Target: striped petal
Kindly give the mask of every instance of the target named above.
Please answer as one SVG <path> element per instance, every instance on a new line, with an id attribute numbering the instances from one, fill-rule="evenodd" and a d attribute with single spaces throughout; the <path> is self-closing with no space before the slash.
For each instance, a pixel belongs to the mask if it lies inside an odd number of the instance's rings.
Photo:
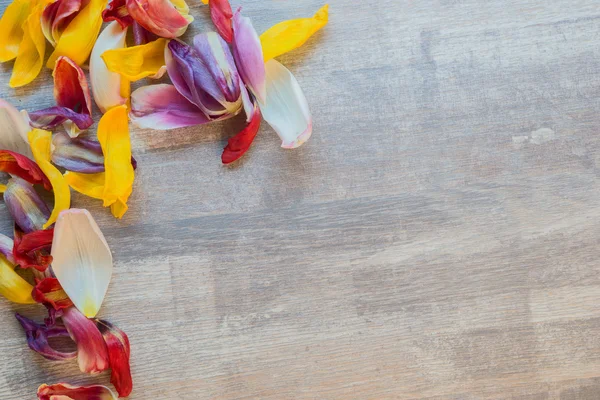
<path id="1" fill-rule="evenodd" d="M 109 23 L 99 36 L 95 44 L 90 57 L 90 78 L 93 96 L 96 103 L 103 113 L 114 107 L 126 104 L 130 89 L 130 82 L 117 73 L 109 71 L 102 57 L 105 52 L 112 50 L 123 49 L 126 45 L 125 41 L 127 32 L 127 28 L 123 28 L 117 21 Z"/>
<path id="2" fill-rule="evenodd" d="M 153 0 L 127 0 L 127 8 L 133 19 L 146 29 L 160 37 L 173 39 L 182 35 L 186 30 L 188 26 L 194 19 L 189 13 L 189 9 L 185 1 Z"/>
<path id="3" fill-rule="evenodd" d="M 94 317 L 98 312 L 103 301 L 111 279 L 113 267 L 112 255 L 103 235 L 89 211 L 81 209 L 69 209 L 60 214 L 55 227 L 51 253 L 53 259 L 52 268 L 63 289 L 79 310 L 87 317 Z"/>
<path id="4" fill-rule="evenodd" d="M 43 229 L 50 215 L 50 211 L 31 184 L 20 178 L 14 177 L 9 180 L 4 195 L 4 200 L 10 214 L 17 225 L 26 233 L 28 233 Z"/>
<path id="5" fill-rule="evenodd" d="M 23 86 L 33 81 L 39 74 L 43 65 L 43 61 L 46 48 L 46 41 L 41 27 L 40 20 L 43 8 L 43 5 L 40 4 L 35 6 L 23 24 L 23 39 L 20 44 L 9 83 L 10 87 L 14 88 Z"/>
<path id="6" fill-rule="evenodd" d="M 33 287 L 19 275 L 14 270 L 15 266 L 11 263 L 3 256 L 0 255 L 0 294 L 10 301 L 21 304 L 34 304 L 35 302 L 31 295 Z"/>
<path id="7" fill-rule="evenodd" d="M 0 62 L 4 62 L 9 61 L 17 57 L 19 48 L 24 36 L 24 32 L 22 27 L 28 16 L 30 10 L 31 0 L 14 0 L 6 9 L 0 20 L 0 36 L 2 40 L 0 43 Z"/>
<path id="8" fill-rule="evenodd" d="M 123 78 L 133 82 L 146 77 L 157 79 L 163 76 L 166 71 L 165 56 L 165 47 L 167 43 L 167 39 L 157 39 L 155 41 L 142 45 L 105 51 L 101 56 L 109 71 L 120 74 Z"/>
<path id="9" fill-rule="evenodd" d="M 0 148 L 16 152 L 26 156 L 32 158 L 31 150 L 27 141 L 27 134 L 30 129 L 27 116 L 18 112 L 18 110 L 9 103 L 1 99 L 0 100 Z"/>
<path id="10" fill-rule="evenodd" d="M 56 165 L 70 171 L 80 172 L 90 174 L 104 171 L 104 157 L 99 143 L 86 139 L 82 139 L 78 138 L 72 139 L 62 132 L 54 135 L 52 142 L 53 146 L 52 153 L 52 162 Z"/>
<path id="11" fill-rule="evenodd" d="M 322 28 L 328 23 L 328 11 L 329 7 L 326 3 L 312 18 L 306 18 L 290 20 L 279 23 L 270 28 L 260 36 L 264 59 L 265 62 L 295 49 L 301 46 L 314 34 Z"/>
<path id="12" fill-rule="evenodd" d="M 60 383 L 49 386 L 45 384 L 41 385 L 38 389 L 37 395 L 39 400 L 117 400 L 117 398 L 110 389 L 104 386 L 97 385 L 89 386 L 74 386 L 64 383 Z"/>
<path id="13" fill-rule="evenodd" d="M 249 18 L 241 16 L 240 10 L 238 10 L 233 17 L 233 30 L 234 34 L 233 41 L 233 53 L 238 70 L 244 82 L 259 101 L 264 103 L 266 100 L 265 75 L 265 68 L 260 40 Z"/>
<path id="14" fill-rule="evenodd" d="M 71 307 L 63 311 L 62 320 L 70 336 L 77 343 L 77 352 L 78 364 L 81 372 L 95 374 L 109 369 L 109 359 L 106 345 L 100 332 L 92 320 L 83 315 L 77 308 Z"/>
<path id="15" fill-rule="evenodd" d="M 266 104 L 260 104 L 263 117 L 281 138 L 283 148 L 297 148 L 309 139 L 312 133 L 312 119 L 307 101 L 296 79 L 291 72 L 276 60 L 271 60 L 266 63 L 266 77 L 267 99 Z"/>

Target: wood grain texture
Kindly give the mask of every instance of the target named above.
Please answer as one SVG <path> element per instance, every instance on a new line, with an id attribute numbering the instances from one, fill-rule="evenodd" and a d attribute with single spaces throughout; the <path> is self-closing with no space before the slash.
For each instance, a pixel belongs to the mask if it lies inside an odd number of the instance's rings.
<path id="1" fill-rule="evenodd" d="M 101 314 L 130 335 L 135 386 L 131 399 L 209 399 L 600 400 L 600 112 L 600 10 L 596 0 L 382 0 L 378 1 L 332 0 L 330 25 L 302 48 L 280 58 L 296 75 L 308 98 L 316 121 L 314 137 L 298 151 L 283 151 L 273 131 L 265 125 L 244 160 L 231 168 L 220 165 L 220 154 L 230 133 L 244 124 L 241 120 L 167 132 L 133 130 L 133 148 L 139 164 L 130 211 L 121 222 L 114 220 L 99 202 L 74 195 L 73 206 L 90 208 L 106 235 L 116 260 L 115 273 Z M 51 364 L 30 351 L 12 312 L 41 317 L 41 309 L 0 302 L 0 399 L 32 399 L 38 384 L 65 381 L 73 383 L 108 382 L 108 376 L 82 376 L 74 363 Z M 237 0 L 260 32 L 279 20 L 312 15 L 322 3 L 316 0 Z M 11 63 L 0 66 L 1 96 L 30 111 L 52 104 L 50 70 L 25 89 L 7 89 Z M 205 7 L 191 1 L 196 21 L 190 34 L 210 28 Z M 0 211 L 0 232 L 10 233 L 10 222 L 4 209 Z"/>

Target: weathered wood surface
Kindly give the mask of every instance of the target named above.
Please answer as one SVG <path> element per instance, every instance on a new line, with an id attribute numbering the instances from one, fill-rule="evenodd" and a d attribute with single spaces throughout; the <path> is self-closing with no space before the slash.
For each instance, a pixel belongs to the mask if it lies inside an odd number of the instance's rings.
<path id="1" fill-rule="evenodd" d="M 134 152 L 140 163 L 129 213 L 116 222 L 98 202 L 75 195 L 73 206 L 90 208 L 106 235 L 116 260 L 114 277 L 101 315 L 122 327 L 130 335 L 135 389 L 131 399 L 445 399 L 596 400 L 600 398 L 600 135 L 600 10 L 595 0 L 465 0 L 381 1 L 331 0 L 331 24 L 300 50 L 280 58 L 298 77 L 314 112 L 315 134 L 309 143 L 297 151 L 284 151 L 272 130 L 264 125 L 250 153 L 235 167 L 222 167 L 219 156 L 231 130 L 242 125 L 240 120 L 202 128 L 163 132 L 133 130 Z M 108 382 L 108 376 L 82 376 L 74 363 L 51 364 L 30 351 L 12 313 L 17 310 L 31 316 L 42 312 L 34 307 L 17 307 L 0 301 L 0 399 L 31 399 L 39 384 L 65 381 L 73 383 Z M 239 0 L 260 32 L 282 19 L 311 15 L 322 3 L 315 0 Z M 10 64 L 0 67 L 1 95 L 29 111 L 52 104 L 50 70 L 24 90 L 7 89 Z M 194 3 L 195 33 L 209 27 L 204 7 Z M 1 232 L 10 232 L 6 211 L 2 209 Z"/>

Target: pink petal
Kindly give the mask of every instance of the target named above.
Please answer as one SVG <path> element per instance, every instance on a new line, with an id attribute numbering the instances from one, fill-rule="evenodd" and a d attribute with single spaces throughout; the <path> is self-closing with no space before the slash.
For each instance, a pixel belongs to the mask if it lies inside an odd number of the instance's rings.
<path id="1" fill-rule="evenodd" d="M 101 333 L 93 322 L 82 314 L 77 308 L 72 307 L 65 310 L 62 319 L 72 339 L 77 343 L 79 368 L 83 372 L 92 374 L 101 372 L 109 368 L 109 359 L 106 345 Z"/>
<path id="2" fill-rule="evenodd" d="M 172 39 L 182 35 L 193 18 L 189 16 L 183 16 L 174 6 L 169 0 L 127 0 L 127 8 L 131 16 L 142 26 L 149 31 L 161 37 Z"/>
<path id="3" fill-rule="evenodd" d="M 97 385 L 87 386 L 75 386 L 64 383 L 57 383 L 59 384 L 49 385 L 44 384 L 39 387 L 37 392 L 38 400 L 117 400 L 117 398 L 110 389 L 104 386 Z"/>
<path id="4" fill-rule="evenodd" d="M 233 53 L 238 70 L 243 80 L 258 100 L 262 103 L 266 102 L 265 69 L 262 48 L 259 37 L 254 28 L 250 19 L 246 17 L 242 17 L 239 8 L 233 18 L 233 30 L 234 34 L 233 43 Z"/>
<path id="5" fill-rule="evenodd" d="M 232 9 L 229 0 L 211 0 L 209 3 L 211 18 L 218 32 L 227 43 L 231 43 L 233 39 L 233 33 L 231 20 L 233 16 Z"/>

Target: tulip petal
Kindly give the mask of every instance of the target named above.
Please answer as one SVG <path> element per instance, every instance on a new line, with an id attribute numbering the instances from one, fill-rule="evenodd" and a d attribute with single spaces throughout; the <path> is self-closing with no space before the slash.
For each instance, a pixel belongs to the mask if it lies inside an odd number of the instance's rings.
<path id="1" fill-rule="evenodd" d="M 8 182 L 6 191 L 4 193 L 4 200 L 10 214 L 15 222 L 25 233 L 29 233 L 42 229 L 50 216 L 50 212 L 47 206 L 40 197 L 31 184 L 20 178 L 13 177 Z"/>
<path id="2" fill-rule="evenodd" d="M 1 99 L 0 100 L 0 148 L 16 152 L 31 158 L 32 156 L 31 150 L 27 141 L 27 134 L 30 129 L 28 119 L 9 103 Z"/>
<path id="3" fill-rule="evenodd" d="M 0 294 L 10 301 L 21 304 L 34 304 L 35 302 L 32 297 L 31 294 L 33 287 L 19 275 L 14 270 L 14 265 L 7 260 L 4 256 L 0 256 Z"/>
<path id="4" fill-rule="evenodd" d="M 228 164 L 240 159 L 250 147 L 260 127 L 261 117 L 260 109 L 256 106 L 252 114 L 250 123 L 241 131 L 233 137 L 228 140 L 228 143 L 222 154 L 222 164 Z"/>
<path id="5" fill-rule="evenodd" d="M 105 180 L 103 200 L 103 205 L 106 207 L 111 206 L 111 210 L 114 216 L 121 219 L 127 208 L 127 201 L 132 191 L 132 187 L 134 180 L 134 170 L 131 163 L 131 146 L 129 134 L 128 119 L 128 115 L 126 106 L 119 106 L 108 111 L 102 118 L 99 123 L 97 136 L 105 156 Z"/>
<path id="6" fill-rule="evenodd" d="M 77 356 L 77 352 L 64 352 L 56 350 L 49 344 L 48 339 L 55 337 L 69 337 L 68 331 L 63 327 L 56 326 L 52 327 L 48 327 L 45 325 L 39 324 L 17 313 L 16 312 L 15 316 L 25 331 L 28 345 L 31 349 L 47 359 L 53 361 L 63 361 L 73 359 Z"/>
<path id="7" fill-rule="evenodd" d="M 94 317 L 100 308 L 108 287 L 112 274 L 113 265 L 111 252 L 101 231 L 91 215 L 87 210 L 77 209 L 71 209 L 62 212 L 57 220 L 51 252 L 53 259 L 52 268 L 61 285 L 75 305 L 80 310 L 88 317 Z"/>
<path id="8" fill-rule="evenodd" d="M 15 264 L 13 253 L 14 241 L 9 237 L 5 235 L 1 234 L 0 235 L 0 254 L 1 254 L 6 257 L 8 261 L 14 264 Z"/>
<path id="9" fill-rule="evenodd" d="M 117 400 L 117 398 L 110 389 L 104 386 L 97 385 L 87 386 L 74 386 L 64 383 L 59 383 L 49 386 L 44 384 L 39 387 L 37 392 L 38 400 Z"/>
<path id="10" fill-rule="evenodd" d="M 232 9 L 229 0 L 213 0 L 209 3 L 211 18 L 217 30 L 217 31 L 226 42 L 231 43 L 233 39 L 232 21 L 231 20 L 233 16 Z"/>
<path id="11" fill-rule="evenodd" d="M 96 320 L 96 324 L 104 339 L 108 350 L 111 370 L 111 382 L 118 392 L 119 397 L 126 397 L 130 395 L 133 385 L 130 370 L 130 344 L 127 335 L 121 330 L 107 321 L 100 320 Z"/>
<path id="12" fill-rule="evenodd" d="M 134 20 L 132 31 L 133 29 L 134 44 L 137 46 L 149 43 L 158 39 L 158 36 L 157 36 L 143 27 L 138 23 Z"/>
<path id="13" fill-rule="evenodd" d="M 102 13 L 102 15 L 104 22 L 109 22 L 114 21 L 118 22 L 120 26 L 124 29 L 133 24 L 134 21 L 127 10 L 126 4 L 126 0 L 110 0 L 106 9 Z"/>
<path id="14" fill-rule="evenodd" d="M 79 113 L 66 107 L 55 106 L 29 113 L 31 120 L 31 126 L 35 128 L 44 129 L 52 129 L 62 124 L 64 124 L 70 135 L 77 136 L 82 131 L 90 127 L 93 123 L 92 117 L 89 115 Z"/>
<path id="15" fill-rule="evenodd" d="M 275 25 L 269 29 L 260 36 L 260 40 L 262 45 L 264 60 L 266 62 L 273 58 L 277 57 L 301 46 L 315 33 L 325 26 L 328 22 L 328 11 L 329 7 L 326 3 L 312 18 L 306 18 L 284 21 Z"/>
<path id="16" fill-rule="evenodd" d="M 2 40 L 0 43 L 0 62 L 5 62 L 13 59 L 17 57 L 19 46 L 21 43 L 24 36 L 23 25 L 29 15 L 31 0 L 14 0 L 6 9 L 0 20 L 0 36 Z"/>
<path id="17" fill-rule="evenodd" d="M 184 1 L 177 2 L 166 0 L 127 0 L 127 8 L 133 19 L 146 29 L 160 37 L 172 39 L 181 36 L 186 30 L 188 25 L 195 19 L 188 14 L 189 9 Z"/>
<path id="18" fill-rule="evenodd" d="M 52 134 L 47 131 L 37 129 L 33 129 L 29 134 L 29 140 L 35 160 L 51 183 L 54 196 L 54 208 L 48 220 L 44 225 L 43 230 L 52 225 L 56 220 L 61 211 L 68 209 L 70 206 L 70 192 L 69 187 L 59 170 L 50 163 L 51 156 L 50 151 Z"/>
<path id="19" fill-rule="evenodd" d="M 147 77 L 158 79 L 166 72 L 165 59 L 164 57 L 167 40 L 161 38 L 147 44 L 125 48 L 121 48 L 107 51 L 101 55 L 109 71 L 120 74 L 124 78 L 132 82 Z"/>
<path id="20" fill-rule="evenodd" d="M 27 157 L 23 155 L 7 150 L 0 150 L 0 171 L 5 172 L 23 179 L 32 184 L 42 184 L 46 190 L 51 190 L 52 186 L 49 180 L 44 173 L 36 163 Z"/>
<path id="21" fill-rule="evenodd" d="M 26 233 L 15 227 L 14 232 L 14 241 L 12 254 L 15 261 L 22 269 L 29 268 L 34 268 L 39 271 L 46 271 L 53 259 L 49 254 L 53 239 L 53 229 L 35 231 Z"/>
<path id="22" fill-rule="evenodd" d="M 32 296 L 36 302 L 46 304 L 56 310 L 66 309 L 74 305 L 62 288 L 58 280 L 58 279 L 50 277 L 42 280 L 37 283 L 32 292 Z"/>
<path id="23" fill-rule="evenodd" d="M 71 337 L 77 343 L 78 357 L 78 364 L 81 372 L 93 374 L 101 372 L 109 368 L 109 360 L 107 348 L 102 335 L 92 320 L 83 315 L 77 308 L 71 307 L 63 311 L 62 320 Z"/>
<path id="24" fill-rule="evenodd" d="M 47 40 L 54 46 L 55 46 L 65 28 L 73 19 L 82 6 L 82 0 L 58 0 L 45 7 L 41 19 L 42 30 Z"/>
<path id="25" fill-rule="evenodd" d="M 95 146 L 91 146 L 92 141 L 87 139 L 71 139 L 65 134 L 59 133 L 54 135 L 52 142 L 53 146 L 52 155 L 52 162 L 56 165 L 70 171 L 86 173 L 96 173 L 104 171 L 104 157 L 99 143 Z"/>
<path id="26" fill-rule="evenodd" d="M 233 17 L 233 30 L 234 34 L 233 41 L 233 55 L 241 77 L 245 83 L 259 101 L 263 103 L 266 101 L 265 72 L 265 68 L 260 40 L 249 18 L 241 16 L 239 8 Z"/>
<path id="27" fill-rule="evenodd" d="M 10 87 L 14 88 L 23 86 L 33 81 L 39 74 L 43 65 L 43 61 L 46 47 L 46 41 L 41 26 L 40 22 L 43 6 L 44 5 L 40 4 L 35 6 L 23 24 L 23 39 L 20 44 L 9 83 Z"/>
<path id="28" fill-rule="evenodd" d="M 92 174 L 86 174 L 74 172 L 66 172 L 64 176 L 70 187 L 76 191 L 89 197 L 97 199 L 102 199 L 104 193 L 105 173 L 103 172 Z"/>
<path id="29" fill-rule="evenodd" d="M 174 86 L 166 84 L 160 84 L 142 87 L 133 92 L 131 99 L 131 110 L 130 117 L 133 123 L 141 128 L 147 128 L 161 130 L 165 130 L 177 128 L 204 124 L 212 121 L 202 112 L 179 93 Z"/>
<path id="30" fill-rule="evenodd" d="M 282 148 L 296 148 L 300 146 L 309 139 L 312 133 L 312 119 L 307 101 L 296 79 L 290 71 L 281 64 L 275 60 L 271 60 L 266 63 L 267 85 L 267 100 L 266 104 L 261 103 L 260 106 L 264 119 L 269 123 L 282 140 Z"/>
<path id="31" fill-rule="evenodd" d="M 57 44 L 46 65 L 49 68 L 53 69 L 57 60 L 60 56 L 65 56 L 74 61 L 74 63 L 81 66 L 88 59 L 103 23 L 101 13 L 106 8 L 107 0 L 90 0 L 89 4 L 87 4 L 67 26 L 61 36 Z"/>
<path id="32" fill-rule="evenodd" d="M 130 89 L 129 81 L 121 77 L 119 73 L 109 71 L 101 55 L 110 50 L 123 49 L 126 45 L 125 38 L 126 40 L 127 29 L 122 27 L 116 22 L 111 22 L 102 32 L 97 39 L 90 57 L 90 77 L 93 96 L 96 103 L 102 112 L 104 113 L 111 108 L 121 105 L 126 104 Z"/>

